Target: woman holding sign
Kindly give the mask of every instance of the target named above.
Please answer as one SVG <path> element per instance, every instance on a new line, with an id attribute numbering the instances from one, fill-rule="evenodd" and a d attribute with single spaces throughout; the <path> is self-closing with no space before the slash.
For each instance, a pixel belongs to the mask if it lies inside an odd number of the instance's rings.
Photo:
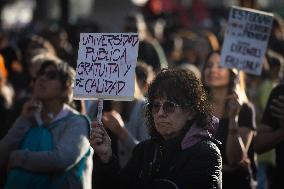
<path id="1" fill-rule="evenodd" d="M 254 158 L 254 152 L 252 145 L 255 129 L 255 114 L 253 105 L 248 100 L 244 90 L 244 81 L 242 75 L 238 75 L 235 70 L 220 67 L 220 60 L 221 56 L 219 51 L 214 51 L 209 54 L 206 60 L 202 73 L 203 81 L 205 86 L 208 90 L 210 95 L 210 99 L 212 103 L 214 115 L 218 117 L 220 120 L 219 126 L 216 135 L 216 139 L 220 140 L 222 144 L 220 149 L 222 154 L 223 166 L 222 170 L 223 174 L 223 189 L 250 189 L 255 187 L 255 170 L 256 170 Z"/>
<path id="2" fill-rule="evenodd" d="M 214 133 L 218 120 L 212 116 L 205 92 L 200 81 L 195 76 L 192 72 L 181 70 L 169 70 L 163 69 L 157 76 L 149 87 L 148 98 L 148 105 L 146 109 L 146 117 L 151 139 L 141 142 L 134 148 L 132 156 L 126 167 L 120 170 L 117 161 L 112 152 L 110 139 L 103 127 L 96 125 L 93 129 L 91 140 L 91 144 L 94 148 L 95 152 L 94 169 L 99 173 L 97 178 L 94 178 L 94 187 L 96 187 L 96 183 L 104 184 L 105 188 L 110 188 L 113 186 L 116 188 L 175 188 L 185 189 L 192 188 L 196 189 L 201 188 L 221 188 L 221 159 L 220 152 L 212 135 Z"/>

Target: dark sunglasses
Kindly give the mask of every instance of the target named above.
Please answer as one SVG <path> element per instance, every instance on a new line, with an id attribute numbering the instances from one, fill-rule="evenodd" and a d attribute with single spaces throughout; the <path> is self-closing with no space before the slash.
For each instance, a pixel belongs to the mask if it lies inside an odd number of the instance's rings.
<path id="1" fill-rule="evenodd" d="M 168 114 L 169 113 L 173 113 L 175 111 L 176 107 L 181 107 L 181 105 L 175 103 L 170 101 L 166 101 L 163 103 L 157 102 L 153 102 L 151 106 L 152 110 L 153 113 L 155 114 L 159 112 L 161 107 L 162 107 L 164 113 Z"/>
<path id="2" fill-rule="evenodd" d="M 59 75 L 58 77 L 58 72 L 56 71 L 51 71 L 39 70 L 37 74 L 37 77 L 44 76 L 49 79 L 54 80 L 54 79 L 58 79 Z"/>

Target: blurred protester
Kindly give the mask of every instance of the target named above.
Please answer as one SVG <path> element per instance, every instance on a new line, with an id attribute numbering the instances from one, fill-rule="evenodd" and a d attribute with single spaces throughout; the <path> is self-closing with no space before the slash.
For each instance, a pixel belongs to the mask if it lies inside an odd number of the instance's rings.
<path id="1" fill-rule="evenodd" d="M 283 142 L 284 140 L 284 84 L 282 83 L 276 86 L 272 91 L 270 95 L 264 111 L 262 119 L 262 123 L 257 131 L 257 135 L 255 145 L 255 150 L 260 154 L 272 149 L 275 149 L 276 155 L 276 171 L 273 182 L 270 186 L 270 189 L 278 188 L 283 185 L 284 158 L 283 150 L 284 144 Z"/>
<path id="2" fill-rule="evenodd" d="M 282 17 L 276 13 L 274 13 L 273 20 L 272 28 L 271 29 L 271 33 L 268 45 L 268 49 L 269 48 L 278 53 L 284 56 L 284 21 Z"/>
<path id="3" fill-rule="evenodd" d="M 200 61 L 200 55 L 196 48 L 198 40 L 200 40 L 200 36 L 197 34 L 191 31 L 187 30 L 183 30 L 176 33 L 175 39 L 175 43 L 173 51 L 174 55 L 175 55 L 172 62 L 171 63 L 171 67 L 179 66 L 179 65 L 187 63 L 188 64 L 192 64 L 198 67 L 200 67 L 201 62 Z"/>
<path id="4" fill-rule="evenodd" d="M 47 59 L 42 64 L 36 76 L 33 91 L 33 97 L 25 103 L 21 114 L 7 134 L 0 142 L 0 166 L 6 166 L 8 170 L 8 175 L 6 180 L 5 189 L 18 188 L 81 188 L 91 189 L 92 159 L 92 149 L 89 142 L 90 124 L 87 118 L 82 116 L 68 105 L 72 98 L 72 87 L 75 75 L 75 71 L 66 63 L 58 59 L 56 60 Z"/>
<path id="5" fill-rule="evenodd" d="M 186 70 L 188 70 L 194 73 L 197 78 L 200 79 L 201 79 L 201 73 L 199 69 L 195 65 L 186 63 L 184 64 L 182 64 L 176 67 L 179 69 Z"/>
<path id="6" fill-rule="evenodd" d="M 6 54 L 5 59 L 9 60 L 9 68 L 11 71 L 9 78 L 13 87 L 15 91 L 15 107 L 12 108 L 16 110 L 12 114 L 10 123 L 14 121 L 16 117 L 18 117 L 20 110 L 23 104 L 26 100 L 30 98 L 31 94 L 31 90 L 29 86 L 31 81 L 34 76 L 30 74 L 30 69 L 35 70 L 31 62 L 35 55 L 42 53 L 50 53 L 55 55 L 55 51 L 49 42 L 38 36 L 33 35 L 31 36 L 27 36 L 20 38 L 17 45 L 20 46 L 14 49 L 12 47 L 8 52 L 4 51 Z"/>
<path id="7" fill-rule="evenodd" d="M 146 116 L 149 129 L 151 135 L 151 139 L 138 144 L 133 151 L 132 157 L 124 169 L 120 170 L 116 159 L 112 152 L 111 141 L 104 128 L 95 124 L 91 138 L 91 143 L 95 150 L 96 161 L 94 161 L 94 169 L 100 173 L 93 183 L 99 182 L 104 183 L 105 188 L 179 188 L 183 189 L 188 188 L 221 188 L 221 168 L 222 162 L 220 152 L 212 137 L 216 124 L 217 119 L 212 117 L 210 109 L 205 92 L 200 81 L 195 77 L 193 73 L 181 70 L 167 70 L 163 69 L 157 76 L 149 87 L 148 98 L 148 104 L 146 112 Z"/>
<path id="8" fill-rule="evenodd" d="M 5 62 L 5 65 L 9 74 L 7 80 L 8 78 L 8 81 L 14 88 L 17 91 L 23 83 L 27 79 L 24 75 L 24 72 L 22 62 L 21 63 L 22 58 L 20 49 L 16 46 L 8 45 L 7 46 L 3 48 L 0 50 Z M 15 98 L 17 98 L 18 94 L 17 95 Z"/>
<path id="9" fill-rule="evenodd" d="M 191 23 L 190 24 L 190 20 L 189 13 L 185 6 L 180 1 L 168 0 L 148 0 L 143 6 L 142 10 L 144 15 L 146 16 L 148 20 L 153 22 L 154 20 L 163 18 L 166 22 L 171 22 L 179 27 L 189 27 Z M 138 0 L 133 0 L 133 2 L 134 2 Z"/>
<path id="10" fill-rule="evenodd" d="M 0 53 L 0 116 L 0 124 L 1 122 L 0 131 L 0 139 L 5 135 L 8 130 L 9 127 L 8 122 L 8 117 L 12 107 L 13 103 L 14 91 L 12 87 L 9 84 L 7 80 L 8 80 L 8 72 L 5 65 L 3 56 Z"/>
<path id="11" fill-rule="evenodd" d="M 25 91 L 25 87 L 27 86 L 28 81 L 28 77 L 24 70 L 24 67 L 22 63 L 22 58 L 21 51 L 16 46 L 12 47 L 13 46 L 8 46 L 2 49 L 1 48 L 1 53 L 3 56 L 5 63 L 5 65 L 9 74 L 7 79 L 13 88 L 15 92 L 14 100 L 16 101 L 17 99 L 21 98 L 26 95 Z"/>
<path id="12" fill-rule="evenodd" d="M 256 120 L 257 128 L 261 127 L 261 122 L 263 115 L 264 110 L 267 103 L 267 101 L 272 90 L 280 81 L 281 75 L 284 75 L 282 70 L 284 66 L 283 57 L 279 54 L 269 49 L 266 54 L 263 64 L 263 67 L 261 76 L 248 75 L 247 79 L 248 89 L 247 91 L 250 99 L 255 106 L 256 114 Z M 273 182 L 274 178 L 275 166 L 275 153 L 274 148 L 261 154 L 258 154 L 258 167 L 257 176 L 258 184 L 257 188 L 260 189 L 270 188 L 270 186 Z"/>
<path id="13" fill-rule="evenodd" d="M 39 54 L 36 54 L 32 56 L 34 57 L 29 59 L 31 59 L 29 65 L 26 69 L 27 69 L 25 73 L 27 75 L 25 76 L 29 78 L 29 83 L 20 87 L 22 92 L 17 91 L 15 92 L 19 94 L 15 97 L 13 106 L 9 116 L 8 117 L 8 124 L 10 128 L 13 123 L 14 123 L 17 117 L 21 114 L 22 108 L 25 102 L 27 102 L 32 96 L 32 89 L 35 81 L 36 75 L 42 63 L 47 60 L 52 61 L 57 59 L 57 57 L 44 51 L 38 51 Z"/>
<path id="14" fill-rule="evenodd" d="M 219 50 L 219 43 L 217 37 L 213 33 L 206 30 L 197 33 L 189 30 L 180 30 L 171 36 L 172 40 L 172 48 L 167 54 L 168 61 L 169 63 L 169 67 L 174 67 L 179 66 L 183 64 L 191 64 L 195 66 L 199 69 L 201 70 L 202 66 L 205 61 L 206 56 L 212 51 L 215 50 Z"/>
<path id="15" fill-rule="evenodd" d="M 241 72 L 238 76 L 235 70 L 220 67 L 220 60 L 221 56 L 219 51 L 214 51 L 208 55 L 208 56 L 202 72 L 203 81 L 208 90 L 213 108 L 213 114 L 220 119 L 219 126 L 216 135 L 216 139 L 220 140 L 222 144 L 221 149 L 220 147 L 223 162 L 222 173 L 223 189 L 250 189 L 256 187 L 256 175 L 255 154 L 253 148 L 253 140 L 256 127 L 255 122 L 255 114 L 253 105 L 249 102 L 245 92 L 243 76 Z"/>
<path id="16" fill-rule="evenodd" d="M 43 37 L 49 41 L 53 46 L 56 52 L 58 57 L 67 62 L 74 68 L 76 67 L 76 61 L 73 56 L 75 56 L 72 54 L 77 54 L 73 52 L 73 48 L 70 42 L 69 41 L 69 37 L 67 32 L 62 28 L 57 27 L 55 26 L 51 26 L 53 27 L 49 27 L 42 30 L 39 35 Z"/>
<path id="17" fill-rule="evenodd" d="M 148 28 L 147 24 L 144 19 L 143 15 L 139 14 L 134 14 L 136 15 L 129 15 L 126 19 L 124 28 L 124 32 L 138 32 L 139 38 L 138 60 L 139 60 L 143 61 L 152 66 L 156 74 L 160 69 L 163 68 L 167 67 L 167 60 L 163 49 L 156 38 L 152 35 Z"/>
<path id="18" fill-rule="evenodd" d="M 28 74 L 28 71 L 33 58 L 37 55 L 43 53 L 48 53 L 53 55 L 56 56 L 56 51 L 53 45 L 47 40 L 39 35 L 31 34 L 32 35 L 25 36 L 19 39 L 17 44 L 21 51 L 22 55 L 21 64 L 23 65 L 23 69 L 25 74 Z"/>
<path id="19" fill-rule="evenodd" d="M 148 88 L 153 79 L 154 79 L 155 75 L 155 74 L 152 67 L 144 62 L 138 61 L 137 66 L 136 64 L 135 70 L 137 81 L 138 86 L 143 95 L 146 96 L 147 94 Z"/>

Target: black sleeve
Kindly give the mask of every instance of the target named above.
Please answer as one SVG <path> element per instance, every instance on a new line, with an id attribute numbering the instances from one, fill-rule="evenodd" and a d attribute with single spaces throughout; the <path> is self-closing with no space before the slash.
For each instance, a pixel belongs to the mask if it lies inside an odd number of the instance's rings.
<path id="1" fill-rule="evenodd" d="M 194 146 L 192 150 L 187 152 L 191 154 L 189 159 L 186 160 L 186 164 L 183 167 L 179 172 L 177 176 L 177 183 L 179 183 L 179 188 L 184 189 L 189 188 L 200 189 L 204 189 L 213 188 L 220 189 L 222 184 L 222 178 L 221 174 L 222 164 L 222 160 L 220 152 L 217 146 L 213 142 L 209 141 L 201 141 L 198 145 Z"/>
<path id="2" fill-rule="evenodd" d="M 93 187 L 97 189 L 102 188 L 113 188 L 117 189 L 118 188 L 129 189 L 138 182 L 138 175 L 141 169 L 141 168 L 143 161 L 144 146 L 142 141 L 141 143 L 136 146 L 133 151 L 132 156 L 132 157 L 127 164 L 125 168 L 121 169 L 119 165 L 118 159 L 114 156 L 111 158 L 110 162 L 106 164 L 102 163 L 96 155 L 94 155 L 93 181 Z"/>
<path id="3" fill-rule="evenodd" d="M 119 172 L 120 170 L 118 161 L 116 157 L 117 156 L 113 156 L 110 161 L 109 163 L 105 164 L 100 161 L 99 157 L 95 154 L 94 153 L 93 160 L 93 169 L 92 182 L 93 188 L 100 189 L 108 188 L 112 188 L 114 184 L 119 182 L 118 178 Z"/>
<path id="4" fill-rule="evenodd" d="M 272 111 L 271 113 L 270 107 L 272 100 L 276 98 L 280 95 L 284 95 L 284 84 L 281 84 L 277 86 L 272 90 L 267 103 L 264 111 L 262 119 L 262 123 L 271 127 L 274 129 L 276 129 L 280 127 L 279 123 L 279 119 L 272 116 Z"/>
<path id="5" fill-rule="evenodd" d="M 147 180 L 147 175 L 146 177 L 144 173 L 148 173 L 149 171 L 148 166 L 147 168 L 147 163 L 151 158 L 153 154 L 154 145 L 153 141 L 149 140 L 148 140 L 140 142 L 134 149 L 131 158 L 125 167 L 122 171 L 120 175 L 120 187 L 124 189 L 127 188 L 127 189 L 140 188 L 149 188 L 148 186 L 149 180 Z"/>
<path id="6" fill-rule="evenodd" d="M 256 130 L 255 115 L 255 111 L 254 107 L 252 103 L 246 103 L 242 105 L 239 115 L 238 123 L 239 127 L 247 127 L 253 129 L 251 130 Z"/>

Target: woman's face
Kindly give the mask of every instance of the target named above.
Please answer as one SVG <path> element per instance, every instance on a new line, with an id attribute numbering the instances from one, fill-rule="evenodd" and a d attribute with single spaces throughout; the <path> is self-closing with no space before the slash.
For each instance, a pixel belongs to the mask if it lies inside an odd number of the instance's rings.
<path id="1" fill-rule="evenodd" d="M 38 74 L 37 72 L 36 80 L 34 86 L 34 97 L 39 100 L 43 101 L 47 101 L 57 99 L 61 99 L 61 96 L 62 98 L 64 92 L 62 88 L 62 85 L 60 81 L 59 74 L 55 67 L 53 66 L 48 66 L 43 70 L 39 70 Z"/>
<path id="2" fill-rule="evenodd" d="M 211 87 L 224 87 L 228 86 L 230 77 L 230 73 L 229 70 L 220 66 L 220 60 L 221 58 L 219 54 L 217 53 L 213 53 L 209 58 L 205 65 L 204 72 L 204 82 L 206 86 Z"/>
<path id="3" fill-rule="evenodd" d="M 172 102 L 168 101 L 164 98 L 158 98 L 160 99 L 156 99 L 153 101 L 152 110 L 152 115 L 154 119 L 155 128 L 161 135 L 164 139 L 167 139 L 175 137 L 179 135 L 188 120 L 192 119 L 192 116 L 190 111 L 183 110 L 179 105 Z"/>

